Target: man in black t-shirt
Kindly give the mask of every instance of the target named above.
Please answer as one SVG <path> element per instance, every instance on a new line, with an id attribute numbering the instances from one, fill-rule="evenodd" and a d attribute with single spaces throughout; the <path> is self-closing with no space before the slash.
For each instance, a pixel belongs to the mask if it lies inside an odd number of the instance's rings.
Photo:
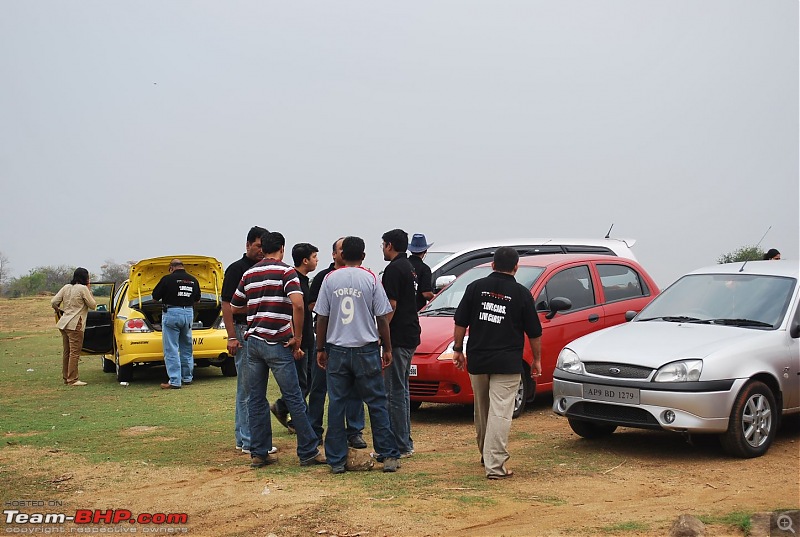
<path id="1" fill-rule="evenodd" d="M 382 234 L 382 247 L 385 261 L 390 261 L 383 273 L 382 282 L 393 311 L 389 316 L 391 342 L 393 361 L 384 371 L 384 379 L 388 401 L 391 426 L 402 457 L 409 457 L 415 452 L 411 434 L 409 376 L 412 357 L 420 341 L 420 327 L 416 304 L 416 278 L 413 268 L 406 255 L 408 244 L 408 234 L 400 229 L 395 229 Z"/>
<path id="2" fill-rule="evenodd" d="M 250 454 L 250 436 L 248 407 L 249 391 L 247 368 L 247 343 L 244 337 L 247 327 L 247 315 L 243 313 L 234 315 L 231 310 L 230 301 L 239 284 L 244 273 L 264 257 L 261 247 L 261 236 L 268 231 L 260 226 L 253 226 L 248 233 L 246 240 L 246 250 L 241 259 L 234 262 L 225 271 L 221 295 L 221 302 L 223 318 L 228 336 L 228 342 L 227 346 L 228 354 L 234 357 L 237 373 L 237 386 L 235 408 L 235 432 L 236 448 L 246 454 Z"/>
<path id="3" fill-rule="evenodd" d="M 453 362 L 460 370 L 467 368 L 474 393 L 474 417 L 478 443 L 487 478 L 495 480 L 510 477 L 514 474 L 504 466 L 509 457 L 507 447 L 515 400 L 523 369 L 524 336 L 529 338 L 533 353 L 532 378 L 541 375 L 541 325 L 529 290 L 515 281 L 514 275 L 518 268 L 519 255 L 513 248 L 502 247 L 495 251 L 491 274 L 468 285 L 455 314 Z M 466 355 L 462 346 L 468 326 L 470 330 Z"/>
<path id="4" fill-rule="evenodd" d="M 193 363 L 192 326 L 194 315 L 193 305 L 201 299 L 201 293 L 198 280 L 186 272 L 181 259 L 173 259 L 169 265 L 169 273 L 161 278 L 152 291 L 152 298 L 157 301 L 162 301 L 164 311 L 162 317 L 162 340 L 165 365 L 170 381 L 161 384 L 161 389 L 178 389 L 193 382 Z"/>
<path id="5" fill-rule="evenodd" d="M 417 285 L 416 288 L 416 304 L 417 310 L 421 310 L 434 296 L 433 289 L 432 275 L 430 267 L 423 261 L 428 250 L 433 243 L 428 244 L 424 234 L 414 234 L 410 243 L 408 249 L 411 254 L 408 258 L 415 272 Z"/>

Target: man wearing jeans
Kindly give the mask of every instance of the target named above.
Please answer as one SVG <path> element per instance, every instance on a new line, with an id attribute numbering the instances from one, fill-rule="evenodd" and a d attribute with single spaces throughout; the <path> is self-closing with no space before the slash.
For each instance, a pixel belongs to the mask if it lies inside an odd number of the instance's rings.
<path id="1" fill-rule="evenodd" d="M 416 304 L 416 277 L 413 268 L 406 255 L 408 244 L 408 234 L 399 228 L 384 233 L 382 237 L 382 248 L 385 260 L 389 262 L 383 273 L 382 283 L 393 310 L 389 317 L 393 362 L 386 370 L 384 375 L 391 425 L 398 447 L 403 457 L 409 457 L 415 452 L 411 433 L 409 379 L 411 359 L 420 341 L 420 327 Z"/>
<path id="2" fill-rule="evenodd" d="M 248 413 L 247 408 L 249 397 L 247 362 L 247 348 L 244 336 L 247 329 L 247 314 L 233 314 L 230 305 L 232 297 L 244 273 L 264 257 L 261 247 L 261 236 L 268 230 L 258 226 L 253 226 L 249 231 L 246 238 L 246 250 L 241 259 L 234 262 L 225 271 L 221 295 L 221 304 L 224 321 L 228 336 L 227 350 L 229 355 L 234 357 L 237 373 L 237 382 L 235 412 L 235 436 L 236 448 L 246 454 L 250 454 L 250 437 Z"/>
<path id="3" fill-rule="evenodd" d="M 181 259 L 173 259 L 169 266 L 169 274 L 162 277 L 152 291 L 152 298 L 163 303 L 162 326 L 162 340 L 165 364 L 169 378 L 168 383 L 161 383 L 161 389 L 180 389 L 182 385 L 192 384 L 193 378 L 192 324 L 194 315 L 193 305 L 202 297 L 197 279 L 186 272 Z"/>
<path id="4" fill-rule="evenodd" d="M 528 335 L 533 355 L 531 377 L 541 375 L 541 326 L 529 289 L 515 281 L 514 276 L 518 269 L 519 254 L 511 247 L 500 247 L 494 254 L 491 274 L 468 285 L 454 317 L 453 362 L 458 369 L 467 368 L 474 394 L 474 417 L 478 447 L 481 452 L 486 476 L 490 479 L 510 478 L 514 473 L 505 466 L 509 456 L 507 447 L 516 396 L 521 379 L 524 339 Z M 467 327 L 470 331 L 465 358 L 463 344 Z"/>
<path id="5" fill-rule="evenodd" d="M 261 243 L 264 259 L 245 272 L 231 300 L 232 313 L 246 313 L 248 326 L 245 336 L 247 341 L 250 395 L 248 407 L 251 439 L 251 467 L 258 468 L 277 461 L 277 457 L 269 453 L 272 446 L 272 429 L 266 396 L 268 376 L 271 371 L 280 389 L 283 398 L 293 418 L 297 436 L 297 452 L 301 467 L 326 463 L 325 459 L 318 449 L 318 442 L 307 416 L 296 370 L 293 360 L 303 359 L 302 338 L 304 319 L 304 307 L 302 291 L 295 269 L 282 262 L 285 252 L 285 240 L 282 234 L 275 232 L 262 234 Z"/>
<path id="6" fill-rule="evenodd" d="M 325 437 L 325 450 L 332 473 L 344 473 L 348 450 L 345 422 L 346 408 L 354 393 L 368 406 L 375 450 L 383 464 L 383 472 L 395 472 L 398 467 L 399 452 L 390 427 L 386 396 L 381 373 L 393 360 L 388 318 L 392 308 L 376 276 L 370 271 L 360 266 L 364 256 L 364 240 L 350 236 L 342 241 L 342 255 L 345 266 L 328 274 L 322 284 L 314 310 L 317 314 L 317 359 L 319 366 L 326 369 L 329 401 L 328 416 L 328 431 Z M 383 342 L 383 354 L 377 341 L 379 333 Z"/>

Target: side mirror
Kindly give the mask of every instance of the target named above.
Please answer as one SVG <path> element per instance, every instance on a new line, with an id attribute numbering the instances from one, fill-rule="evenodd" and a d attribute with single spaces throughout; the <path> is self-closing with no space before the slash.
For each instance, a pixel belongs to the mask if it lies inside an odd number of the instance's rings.
<path id="1" fill-rule="evenodd" d="M 453 275 L 445 275 L 437 278 L 435 282 L 435 292 L 439 291 L 451 283 L 457 278 Z"/>
<path id="2" fill-rule="evenodd" d="M 563 297 L 556 297 L 551 299 L 549 303 L 549 312 L 545 316 L 546 319 L 551 319 L 560 311 L 571 309 L 572 305 L 571 300 L 567 298 Z"/>
<path id="3" fill-rule="evenodd" d="M 638 312 L 631 310 L 625 312 L 625 318 L 626 322 L 630 322 L 637 314 L 638 316 Z"/>
<path id="4" fill-rule="evenodd" d="M 795 339 L 800 338 L 800 321 L 796 317 L 792 322 L 790 326 L 790 336 Z"/>

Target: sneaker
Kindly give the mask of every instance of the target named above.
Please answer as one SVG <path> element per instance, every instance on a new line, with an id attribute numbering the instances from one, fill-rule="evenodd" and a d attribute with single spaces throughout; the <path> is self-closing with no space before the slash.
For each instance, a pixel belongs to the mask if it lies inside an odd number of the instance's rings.
<path id="1" fill-rule="evenodd" d="M 325 457 L 322 453 L 318 453 L 316 456 L 310 459 L 300 461 L 300 466 L 306 467 L 309 466 L 320 465 L 327 464 L 327 461 Z"/>
<path id="2" fill-rule="evenodd" d="M 371 452 L 370 455 L 370 457 L 380 463 L 384 462 L 384 458 L 380 455 L 375 452 Z"/>
<path id="3" fill-rule="evenodd" d="M 331 473 L 334 474 L 342 474 L 346 472 L 346 467 L 342 465 L 343 466 L 335 466 L 331 467 Z"/>
<path id="4" fill-rule="evenodd" d="M 276 403 L 272 403 L 270 406 L 270 411 L 276 418 L 284 427 L 288 427 L 288 411 L 279 411 Z"/>
<path id="5" fill-rule="evenodd" d="M 236 445 L 235 448 L 236 450 L 240 451 L 242 450 L 242 446 L 240 445 Z"/>
<path id="6" fill-rule="evenodd" d="M 68 385 L 70 386 L 86 386 L 87 384 L 88 383 L 78 380 L 70 384 Z"/>
<path id="7" fill-rule="evenodd" d="M 268 453 L 270 454 L 274 454 L 278 452 L 278 448 L 276 446 L 272 446 Z"/>
<path id="8" fill-rule="evenodd" d="M 394 458 L 385 458 L 383 462 L 383 472 L 396 472 L 399 467 L 400 467 L 400 463 L 398 459 Z"/>
<path id="9" fill-rule="evenodd" d="M 251 454 L 251 449 L 241 448 L 241 452 L 244 454 Z"/>
<path id="10" fill-rule="evenodd" d="M 256 455 L 251 455 L 251 468 L 261 468 L 274 463 L 278 460 L 276 456 L 269 454 L 263 457 Z"/>
<path id="11" fill-rule="evenodd" d="M 357 449 L 363 449 L 367 448 L 367 444 L 363 438 L 362 434 L 358 434 L 354 435 L 348 439 L 348 443 L 349 447 Z"/>
<path id="12" fill-rule="evenodd" d="M 182 386 L 178 386 L 167 383 L 161 383 L 160 385 L 161 389 L 166 389 L 164 390 L 171 389 L 180 389 L 181 387 Z"/>
<path id="13" fill-rule="evenodd" d="M 400 455 L 401 458 L 408 458 L 413 456 L 415 452 L 413 449 L 412 450 L 405 452 Z"/>

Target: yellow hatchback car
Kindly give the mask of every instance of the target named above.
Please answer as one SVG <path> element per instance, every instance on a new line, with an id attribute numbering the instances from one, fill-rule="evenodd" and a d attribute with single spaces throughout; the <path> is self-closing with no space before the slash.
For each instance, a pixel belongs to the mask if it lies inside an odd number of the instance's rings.
<path id="1" fill-rule="evenodd" d="M 190 255 L 160 257 L 142 260 L 131 267 L 129 278 L 116 289 L 100 282 L 92 283 L 93 291 L 98 298 L 98 310 L 89 312 L 85 334 L 82 354 L 103 355 L 103 372 L 116 372 L 118 382 L 130 382 L 133 378 L 134 369 L 143 366 L 161 365 L 164 361 L 161 331 L 162 303 L 152 300 L 152 290 L 161 278 L 169 273 L 168 269 L 170 261 L 176 257 L 182 260 L 186 271 L 198 280 L 201 291 L 201 300 L 195 304 L 192 331 L 195 367 L 206 367 L 212 365 L 220 367 L 224 376 L 236 376 L 235 360 L 227 354 L 227 334 L 221 313 L 221 302 L 220 298 L 224 273 L 222 264 L 213 257 Z M 102 294 L 109 296 L 108 305 L 103 305 Z"/>

